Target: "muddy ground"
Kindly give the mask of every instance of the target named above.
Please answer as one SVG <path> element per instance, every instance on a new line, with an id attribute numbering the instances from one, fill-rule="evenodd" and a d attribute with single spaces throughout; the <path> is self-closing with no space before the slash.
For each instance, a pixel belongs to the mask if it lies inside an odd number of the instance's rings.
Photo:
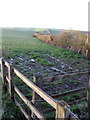
<path id="1" fill-rule="evenodd" d="M 82 63 L 80 63 L 81 61 L 84 65 L 84 60 L 76 62 L 69 63 L 65 61 L 61 61 L 63 60 L 59 58 L 57 58 L 47 53 L 43 54 L 39 53 L 40 52 L 35 52 L 35 54 L 33 56 L 27 53 L 27 55 L 25 56 L 16 56 L 15 59 L 11 58 L 8 61 L 14 65 L 17 69 L 31 80 L 33 75 L 38 75 L 36 74 L 43 76 L 43 80 L 44 79 L 42 83 L 41 88 L 49 94 L 52 95 L 52 94 L 61 93 L 70 90 L 77 89 L 75 88 L 87 87 L 88 83 L 88 73 L 84 74 L 82 74 L 78 75 L 79 72 L 83 72 L 88 71 L 88 64 L 83 66 L 79 65 Z M 68 74 L 76 74 L 70 76 L 66 74 Z M 64 76 L 65 75 L 67 76 Z"/>

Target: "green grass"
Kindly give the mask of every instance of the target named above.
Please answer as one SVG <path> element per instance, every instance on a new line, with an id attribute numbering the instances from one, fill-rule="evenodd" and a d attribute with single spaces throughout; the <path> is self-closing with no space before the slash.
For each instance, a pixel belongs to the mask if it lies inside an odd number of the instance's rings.
<path id="1" fill-rule="evenodd" d="M 47 44 L 43 42 L 38 39 L 33 37 L 32 35 L 34 31 L 31 30 L 33 29 L 26 31 L 22 31 L 14 29 L 9 30 L 7 29 L 3 29 L 2 35 L 3 43 L 2 41 L 3 47 L 3 53 L 5 54 L 2 54 L 6 57 L 14 57 L 19 54 L 25 55 L 27 53 L 37 51 L 41 52 L 42 54 L 44 53 L 48 53 L 57 57 L 60 57 L 65 59 L 69 58 L 68 59 L 70 58 L 71 60 L 73 59 L 77 60 L 78 58 L 82 58 L 83 60 L 83 57 L 81 55 L 77 54 L 74 52 L 67 50 L 54 46 Z M 35 57 L 35 53 L 34 55 L 31 56 Z"/>
<path id="2" fill-rule="evenodd" d="M 88 60 L 84 57 L 74 52 L 57 47 L 49 44 L 47 44 L 34 37 L 33 36 L 32 34 L 34 33 L 35 29 L 3 29 L 2 32 L 2 36 L 3 42 L 2 40 L 3 50 L 3 57 L 8 60 L 11 58 L 13 58 L 17 64 L 21 61 L 16 58 L 20 56 L 21 56 L 25 58 L 25 59 L 32 58 L 34 59 L 42 65 L 50 66 L 54 63 L 49 63 L 46 59 L 41 56 L 46 53 L 48 53 L 50 55 L 54 56 L 55 58 L 59 58 L 60 60 L 65 62 L 66 63 L 70 65 L 72 65 L 72 67 L 76 69 L 76 67 L 82 68 L 87 68 L 88 66 Z M 17 78 L 15 78 L 14 81 L 15 83 L 24 94 L 27 92 L 31 98 L 31 93 L 28 92 L 29 89 L 25 86 L 23 85 L 24 83 Z M 8 118 L 10 117 L 8 113 L 9 105 L 11 105 L 11 103 L 8 104 L 9 97 L 6 101 L 4 108 L 7 107 L 6 112 L 3 117 Z M 68 101 L 72 101 L 72 99 L 75 99 L 80 96 L 76 95 L 75 95 L 73 96 L 68 98 L 67 96 L 66 100 Z M 61 81 L 56 81 L 55 84 L 63 84 L 64 81 L 60 80 Z M 27 72 L 27 75 L 28 73 L 27 68 L 22 65 L 24 67 L 23 72 Z M 46 106 L 45 102 L 43 105 L 42 103 L 42 107 L 44 107 Z M 72 83 L 75 82 L 79 82 L 77 81 L 71 81 L 73 80 L 69 81 Z M 12 112 L 13 110 L 10 107 L 10 111 Z M 50 114 L 46 116 L 50 118 Z M 80 61 L 80 62 L 78 65 L 77 62 Z M 12 105 L 12 108 L 14 108 L 14 105 Z M 30 73 L 29 71 L 29 74 L 33 74 L 34 73 Z M 16 106 L 15 107 L 16 109 L 14 110 L 17 110 Z M 13 111 L 15 112 L 17 112 L 18 111 Z M 20 72 L 22 72 L 21 70 Z M 40 54 L 37 54 L 38 53 Z"/>
<path id="3" fill-rule="evenodd" d="M 62 30 L 63 29 L 49 29 L 50 33 L 55 35 L 60 33 Z"/>
<path id="4" fill-rule="evenodd" d="M 46 60 L 42 58 L 37 58 L 36 60 L 42 65 L 46 65 L 51 66 L 53 64 L 51 63 L 50 63 Z"/>
<path id="5" fill-rule="evenodd" d="M 79 103 L 81 104 L 76 104 L 72 106 L 71 106 L 70 110 L 71 108 L 71 111 L 77 114 L 81 120 L 90 120 L 90 115 L 88 111 L 87 110 L 87 104 L 84 100 L 84 102 Z"/>

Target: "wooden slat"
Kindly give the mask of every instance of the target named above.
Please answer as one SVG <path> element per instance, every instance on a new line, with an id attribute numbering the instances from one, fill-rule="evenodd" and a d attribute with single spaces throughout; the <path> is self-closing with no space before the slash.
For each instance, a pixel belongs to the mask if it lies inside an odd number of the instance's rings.
<path id="1" fill-rule="evenodd" d="M 36 107 L 33 106 L 30 102 L 20 91 L 15 85 L 14 88 L 16 92 L 19 96 L 25 103 L 31 110 L 39 119 L 45 120 L 44 116 L 38 111 Z"/>
<path id="2" fill-rule="evenodd" d="M 9 84 L 10 81 L 6 75 L 6 79 Z"/>
<path id="3" fill-rule="evenodd" d="M 56 116 L 56 120 L 60 120 L 61 117 L 62 119 L 63 120 L 67 119 L 71 120 L 79 120 L 78 116 L 76 115 L 72 112 L 71 111 L 65 104 L 67 104 L 62 101 L 57 101 L 58 105 L 57 103 Z M 69 118 L 70 116 L 70 119 Z"/>
<path id="4" fill-rule="evenodd" d="M 20 104 L 16 99 L 17 98 L 14 98 L 15 100 L 16 105 L 18 106 L 26 118 L 28 120 L 30 120 L 30 117 Z"/>
<path id="5" fill-rule="evenodd" d="M 16 69 L 14 67 L 14 73 L 21 79 L 33 90 L 41 97 L 46 101 L 53 107 L 56 109 L 57 103 L 57 101 L 55 100 L 41 89 L 32 82 L 22 74 Z"/>
<path id="6" fill-rule="evenodd" d="M 3 85 L 4 83 L 4 73 L 3 62 L 3 58 L 1 58 L 0 61 L 1 69 L 0 73 L 2 73 L 0 75 L 2 79 Z"/>
<path id="7" fill-rule="evenodd" d="M 88 99 L 85 97 L 80 99 L 79 99 L 72 102 L 67 103 L 70 105 L 77 104 L 83 101 L 86 101 Z"/>
<path id="8" fill-rule="evenodd" d="M 16 69 L 14 67 L 14 73 L 22 80 L 33 90 L 41 97 L 53 107 L 55 108 L 57 112 L 56 111 L 57 115 L 56 113 L 56 118 L 60 118 L 60 116 L 64 117 L 62 113 L 59 114 L 58 112 L 59 110 L 62 111 L 63 109 L 64 114 L 65 116 L 65 111 L 64 110 L 66 110 L 69 115 L 70 115 L 72 119 L 77 120 L 79 120 L 77 116 L 72 112 L 71 112 L 69 108 L 66 107 L 68 106 L 64 106 L 60 104 L 57 103 L 59 102 L 55 100 L 41 89 L 32 82 L 22 74 Z M 25 94 L 22 94 L 20 90 L 15 86 L 14 85 L 14 89 L 19 96 L 31 110 L 39 119 L 45 120 L 44 116 L 40 113 L 34 105 L 30 103 L 30 101 L 23 95 Z M 6 61 L 5 60 L 5 64 L 8 68 L 9 67 L 9 63 Z"/>
<path id="9" fill-rule="evenodd" d="M 6 66 L 9 67 L 10 65 L 5 59 L 4 61 Z"/>
<path id="10" fill-rule="evenodd" d="M 78 116 L 73 113 L 68 107 L 64 106 L 67 111 L 68 111 L 71 118 L 71 120 L 79 120 Z"/>
<path id="11" fill-rule="evenodd" d="M 70 91 L 58 94 L 50 95 L 54 98 L 62 97 L 66 95 L 67 95 L 81 91 L 86 89 L 86 87 L 81 87 L 83 88 L 73 89 L 75 90 L 70 90 Z"/>
<path id="12" fill-rule="evenodd" d="M 1 69 L 2 73 L 1 71 L 2 75 L 2 80 L 5 87 L 7 83 L 6 82 L 6 68 L 4 59 L 2 57 L 1 62 L 2 62 Z"/>
<path id="13" fill-rule="evenodd" d="M 58 75 L 50 77 L 44 77 L 43 81 L 50 81 L 54 79 L 52 78 L 57 79 L 58 79 L 68 76 L 78 75 L 83 74 L 88 74 L 90 72 L 89 68 L 88 70 L 86 70 L 82 72 L 75 73 L 75 72 L 67 74 L 62 75 Z"/>

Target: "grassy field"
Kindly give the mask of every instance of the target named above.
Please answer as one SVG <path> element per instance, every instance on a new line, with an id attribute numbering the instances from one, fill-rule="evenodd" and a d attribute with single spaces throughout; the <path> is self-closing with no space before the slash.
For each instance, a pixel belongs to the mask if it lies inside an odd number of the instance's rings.
<path id="1" fill-rule="evenodd" d="M 72 73 L 76 73 L 87 70 L 90 63 L 87 59 L 86 57 L 82 56 L 81 55 L 71 51 L 67 50 L 48 44 L 45 43 L 36 38 L 31 35 L 38 29 L 21 29 L 17 28 L 19 29 L 3 29 L 2 32 L 2 36 L 3 56 L 6 60 L 14 65 L 17 69 L 31 80 L 32 80 L 33 73 L 34 74 L 39 74 L 43 76 L 44 77 L 49 77 L 54 76 L 67 74 Z M 88 83 L 88 76 L 83 74 L 84 75 L 70 76 L 72 77 L 67 76 L 61 79 L 60 78 L 56 80 L 47 81 L 43 81 L 42 89 L 48 93 L 48 94 L 53 95 L 51 94 L 61 93 L 69 90 L 78 88 L 82 87 L 86 87 Z M 24 94 L 30 99 L 31 99 L 31 92 L 28 87 L 27 88 L 20 79 L 16 78 L 14 80 L 15 83 Z M 4 114 L 4 118 L 8 117 L 12 117 L 10 116 L 8 116 L 8 107 L 6 108 L 6 117 Z M 68 102 L 71 97 L 64 97 L 66 98 L 62 98 Z M 77 94 L 74 96 L 73 94 L 72 99 L 75 100 L 78 96 L 78 94 Z M 15 119 L 15 113 L 14 115 L 11 108 L 10 111 L 12 112 L 10 112 L 14 118 L 12 119 Z M 46 106 L 46 103 L 41 104 L 42 108 L 46 108 L 43 106 Z M 13 104 L 12 107 L 15 106 L 15 110 L 17 111 L 18 108 Z M 79 94 L 81 95 L 79 97 L 86 96 L 86 91 L 84 95 Z M 56 34 L 57 31 L 51 30 L 53 31 L 51 32 Z M 8 106 L 8 100 L 7 102 L 7 105 Z M 21 112 L 20 115 L 22 116 Z M 74 108 L 73 111 L 75 111 Z M 50 115 L 47 116 L 50 117 Z"/>

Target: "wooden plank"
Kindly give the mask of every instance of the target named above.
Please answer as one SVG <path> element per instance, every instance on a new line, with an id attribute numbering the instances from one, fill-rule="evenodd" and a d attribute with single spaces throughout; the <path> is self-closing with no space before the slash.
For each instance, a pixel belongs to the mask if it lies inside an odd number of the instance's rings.
<path id="1" fill-rule="evenodd" d="M 16 104 L 20 109 L 26 118 L 28 120 L 30 120 L 30 117 L 20 104 L 16 99 L 15 97 L 15 102 Z"/>
<path id="2" fill-rule="evenodd" d="M 59 119 L 65 120 L 65 110 L 62 104 L 60 103 L 62 102 L 58 102 L 57 104 L 56 113 L 56 118 L 55 116 L 56 120 L 61 120 Z"/>
<path id="3" fill-rule="evenodd" d="M 34 105 L 35 101 L 35 91 L 32 91 L 32 102 Z M 36 83 L 36 78 L 37 77 L 33 76 L 33 82 Z"/>
<path id="4" fill-rule="evenodd" d="M 40 89 L 42 85 L 42 83 L 43 77 L 40 75 L 36 75 L 34 76 L 33 77 L 33 83 L 39 87 Z M 33 89 L 32 96 L 32 102 L 34 103 L 38 100 L 41 98 L 37 95 L 36 95 L 34 90 Z"/>
<path id="5" fill-rule="evenodd" d="M 48 82 L 53 80 L 54 79 L 58 79 L 62 78 L 66 76 L 70 76 L 83 74 L 88 74 L 90 70 L 88 69 L 84 70 L 86 71 L 75 73 L 75 72 L 67 74 L 62 75 L 58 75 L 50 77 L 44 77 L 43 81 L 48 81 Z"/>
<path id="6" fill-rule="evenodd" d="M 71 111 L 62 101 L 58 101 L 57 105 L 56 114 L 56 120 L 61 120 L 59 119 L 65 120 L 70 118 L 70 120 L 79 120 L 79 118 L 72 112 Z"/>
<path id="7" fill-rule="evenodd" d="M 37 75 L 33 76 L 33 82 L 39 87 L 41 87 L 42 86 L 42 82 L 43 78 L 41 75 L 35 74 Z M 32 94 L 32 103 L 35 105 L 38 99 L 39 101 L 40 98 L 41 97 L 37 95 L 33 89 Z M 40 102 L 38 102 L 37 108 L 38 107 L 40 106 Z M 32 118 L 34 118 L 34 114 L 32 113 L 31 117 L 32 115 Z"/>
<path id="8" fill-rule="evenodd" d="M 1 69 L 1 74 L 2 82 L 4 85 L 5 80 L 4 82 L 4 67 L 3 69 L 4 65 L 3 67 L 4 61 L 3 63 L 3 58 L 0 59 Z"/>
<path id="9" fill-rule="evenodd" d="M 6 75 L 6 79 L 9 84 L 10 81 Z"/>
<path id="10" fill-rule="evenodd" d="M 6 78 L 6 68 L 5 63 L 3 59 L 4 58 L 1 59 L 2 63 L 1 65 L 2 69 L 1 67 L 2 75 L 2 80 L 5 87 L 6 87 L 7 83 Z"/>
<path id="11" fill-rule="evenodd" d="M 77 89 L 71 90 L 67 92 L 57 94 L 51 95 L 53 98 L 63 97 L 63 96 L 67 95 L 81 91 L 86 89 L 86 87 L 81 87 L 83 88 L 79 88 Z"/>
<path id="12" fill-rule="evenodd" d="M 5 64 L 8 68 L 10 65 L 7 61 L 3 59 L 5 63 Z"/>
<path id="13" fill-rule="evenodd" d="M 14 92 L 13 79 L 13 69 L 11 65 L 9 65 L 8 68 L 8 78 L 9 82 L 8 80 L 9 90 L 10 97 L 13 101 L 14 99 Z"/>
<path id="14" fill-rule="evenodd" d="M 33 90 L 41 97 L 46 101 L 53 107 L 56 109 L 57 103 L 57 101 L 55 100 L 45 92 L 37 86 L 27 78 L 16 69 L 14 67 L 14 73 L 21 79 Z"/>
<path id="15" fill-rule="evenodd" d="M 35 96 L 35 91 L 32 91 L 32 102 L 35 106 L 36 94 Z M 33 82 L 36 83 L 36 78 L 37 77 L 33 76 Z M 35 118 L 35 116 L 32 111 L 31 116 L 33 118 Z"/>
<path id="16" fill-rule="evenodd" d="M 71 120 L 80 120 L 77 115 L 76 115 L 68 108 L 66 108 L 69 113 Z"/>
<path id="17" fill-rule="evenodd" d="M 80 103 L 82 101 L 86 101 L 88 99 L 86 97 L 79 99 L 72 102 L 67 103 L 70 105 L 72 105 L 75 104 L 73 105 Z"/>
<path id="18" fill-rule="evenodd" d="M 16 92 L 19 96 L 25 103 L 31 110 L 39 119 L 45 120 L 44 116 L 39 112 L 37 108 L 33 106 L 30 102 L 20 91 L 15 85 L 14 88 Z"/>

